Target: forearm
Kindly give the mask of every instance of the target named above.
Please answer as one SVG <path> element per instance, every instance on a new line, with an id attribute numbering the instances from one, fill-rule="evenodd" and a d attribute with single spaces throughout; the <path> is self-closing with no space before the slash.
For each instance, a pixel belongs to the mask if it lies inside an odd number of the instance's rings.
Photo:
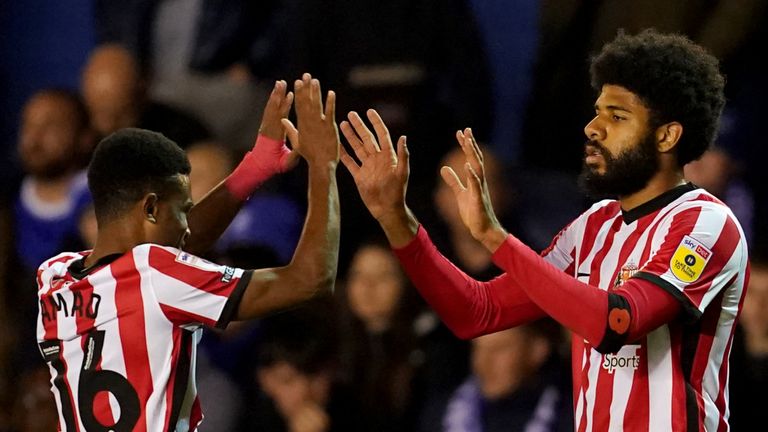
<path id="1" fill-rule="evenodd" d="M 244 201 L 233 196 L 225 186 L 225 182 L 222 182 L 213 189 L 199 202 L 190 211 L 188 223 L 192 234 L 186 243 L 185 250 L 193 254 L 203 254 L 211 249 L 221 235 L 227 228 L 242 206 Z"/>
<path id="2" fill-rule="evenodd" d="M 439 253 L 423 228 L 420 228 L 412 241 L 394 251 L 409 277 L 420 293 L 446 324 L 458 337 L 467 339 L 515 326 L 543 317 L 543 312 L 517 287 L 509 285 L 509 275 L 503 275 L 489 282 L 482 282 L 472 279 Z"/>
<path id="3" fill-rule="evenodd" d="M 332 291 L 337 272 L 340 232 L 339 199 L 336 178 L 336 162 L 329 162 L 324 164 L 309 165 L 308 210 L 303 230 L 292 259 L 288 267 L 289 272 L 298 278 L 299 285 L 308 285 L 310 289 L 315 289 Z"/>
<path id="4" fill-rule="evenodd" d="M 588 341 L 602 352 L 613 352 L 625 343 L 634 341 L 674 318 L 680 311 L 680 303 L 669 293 L 647 281 L 632 278 L 618 290 L 609 292 L 577 280 L 548 263 L 535 252 L 511 235 L 493 255 L 494 262 L 513 277 L 513 284 L 526 293 L 529 298 L 551 317 L 567 328 Z"/>
<path id="5" fill-rule="evenodd" d="M 548 263 L 536 253 L 510 234 L 493 255 L 493 261 L 513 278 L 513 283 L 526 293 L 530 299 L 556 321 L 595 346 L 599 345 L 603 337 L 608 309 L 608 292 L 581 282 Z"/>

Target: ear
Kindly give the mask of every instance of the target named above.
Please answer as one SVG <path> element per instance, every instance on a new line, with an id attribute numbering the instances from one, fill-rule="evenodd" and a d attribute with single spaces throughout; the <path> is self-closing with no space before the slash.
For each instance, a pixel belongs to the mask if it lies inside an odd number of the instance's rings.
<path id="1" fill-rule="evenodd" d="M 143 212 L 147 220 L 152 223 L 157 223 L 158 197 L 156 193 L 149 193 L 143 198 L 143 202 L 142 206 Z"/>
<path id="2" fill-rule="evenodd" d="M 660 153 L 667 153 L 674 149 L 683 133 L 683 126 L 677 122 L 671 122 L 660 126 L 656 131 L 657 147 Z"/>

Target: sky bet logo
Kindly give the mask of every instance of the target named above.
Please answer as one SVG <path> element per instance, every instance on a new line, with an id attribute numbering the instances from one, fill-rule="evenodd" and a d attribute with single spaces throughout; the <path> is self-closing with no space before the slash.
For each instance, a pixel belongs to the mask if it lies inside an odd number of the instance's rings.
<path id="1" fill-rule="evenodd" d="M 685 235 L 670 260 L 670 269 L 673 275 L 679 280 L 686 283 L 690 283 L 696 281 L 701 275 L 708 261 L 712 257 L 712 252 L 699 242 L 691 237 Z"/>

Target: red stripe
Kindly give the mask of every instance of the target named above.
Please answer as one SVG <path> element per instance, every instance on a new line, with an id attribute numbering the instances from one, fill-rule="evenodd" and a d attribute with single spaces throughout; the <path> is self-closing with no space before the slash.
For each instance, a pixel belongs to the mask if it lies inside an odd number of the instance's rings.
<path id="1" fill-rule="evenodd" d="M 591 432 L 597 432 L 608 431 L 610 420 L 610 409 L 613 396 L 613 387 L 616 370 L 612 375 L 600 364 L 598 367 L 598 374 L 595 392 L 595 403 L 592 409 L 593 424 Z"/>
<path id="2" fill-rule="evenodd" d="M 166 391 L 165 400 L 166 398 L 166 410 L 163 431 L 172 430 L 170 423 L 172 411 L 174 390 L 177 383 L 177 376 L 176 371 L 179 365 L 180 351 L 182 347 L 182 332 L 185 331 L 178 327 L 174 326 L 172 331 L 173 345 L 170 362 L 172 366 Z"/>
<path id="3" fill-rule="evenodd" d="M 627 264 L 627 260 L 629 256 L 635 248 L 640 238 L 652 221 L 652 218 L 643 218 L 637 222 L 638 224 L 636 228 L 625 240 L 620 249 L 618 259 L 616 263 L 616 266 L 609 281 L 612 285 L 609 289 L 613 288 L 613 281 L 616 281 L 619 273 L 624 265 Z M 639 263 L 635 263 L 637 266 Z"/>
<path id="4" fill-rule="evenodd" d="M 579 385 L 581 396 L 583 400 L 581 417 L 580 421 L 579 432 L 583 432 L 586 431 L 587 423 L 587 411 L 589 407 L 589 402 L 586 394 L 590 384 L 588 374 L 591 363 L 591 349 L 578 335 L 571 333 L 572 340 L 580 342 L 574 342 L 574 344 L 581 344 L 583 348 L 581 357 L 574 357 L 574 368 L 578 367 L 576 362 L 580 362 L 582 358 L 586 359 L 584 365 L 578 373 L 580 380 Z M 575 397 L 575 401 L 579 400 Z"/>
<path id="5" fill-rule="evenodd" d="M 635 371 L 623 419 L 623 424 L 624 430 L 639 431 L 648 431 L 650 418 L 649 415 L 650 406 L 649 402 L 650 400 L 648 380 L 649 375 L 648 364 L 647 338 L 643 338 L 641 345 L 636 353 L 640 358 L 639 368 Z"/>
<path id="6" fill-rule="evenodd" d="M 218 295 L 228 297 L 236 286 L 238 279 L 233 277 L 230 282 L 226 284 L 221 281 L 222 274 L 217 271 L 208 271 L 197 268 L 193 266 L 180 263 L 176 261 L 176 255 L 161 247 L 153 246 L 149 248 L 149 266 L 172 278 L 198 289 Z"/>
<path id="7" fill-rule="evenodd" d="M 672 369 L 672 393 L 671 401 L 672 405 L 671 409 L 672 419 L 671 430 L 685 430 L 687 427 L 686 384 L 687 380 L 684 376 L 682 368 L 682 341 L 683 331 L 682 326 L 678 323 L 670 323 L 669 326 Z"/>
<path id="8" fill-rule="evenodd" d="M 146 431 L 146 411 L 145 406 L 153 390 L 152 379 L 150 372 L 149 359 L 145 329 L 146 324 L 140 283 L 141 277 L 136 267 L 133 254 L 131 253 L 116 261 L 111 266 L 111 270 L 116 281 L 115 298 L 115 306 L 118 313 L 118 322 L 127 378 L 136 390 L 142 407 L 140 417 L 133 431 Z"/>
<path id="9" fill-rule="evenodd" d="M 694 357 L 691 373 L 689 380 L 696 394 L 699 413 L 699 426 L 700 430 L 704 430 L 704 413 L 703 390 L 702 385 L 714 339 L 715 332 L 716 332 L 721 311 L 721 307 L 711 307 L 721 305 L 726 290 L 721 290 L 712 302 L 710 306 L 706 308 L 701 320 L 701 330 L 699 334 L 699 340 Z"/>
<path id="10" fill-rule="evenodd" d="M 600 249 L 595 255 L 592 261 L 590 270 L 589 285 L 596 287 L 600 286 L 601 273 L 600 270 L 602 263 L 610 250 L 617 232 L 624 221 L 620 218 L 614 218 L 612 225 L 608 232 L 605 240 L 601 246 L 600 244 Z M 582 255 L 584 258 L 586 255 Z"/>
<path id="11" fill-rule="evenodd" d="M 72 306 L 74 310 L 74 297 L 75 293 L 79 294 L 83 303 L 79 311 L 73 311 L 73 315 L 76 320 L 77 334 L 81 336 L 81 348 L 85 354 L 88 349 L 84 346 L 88 338 L 88 333 L 94 329 L 95 322 L 95 318 L 90 318 L 87 309 L 89 303 L 93 295 L 94 288 L 87 278 L 70 285 L 70 289 L 73 294 L 73 302 Z M 104 425 L 111 425 L 115 424 L 116 420 L 106 393 L 98 393 L 93 402 L 93 412 L 99 422 Z M 102 370 L 101 362 L 101 358 L 95 368 L 97 370 Z"/>
<path id="12" fill-rule="evenodd" d="M 617 221 L 621 222 L 621 218 L 617 215 L 620 208 L 618 202 L 616 202 L 606 206 L 589 216 L 585 223 L 585 230 L 583 238 L 581 242 L 581 249 L 579 255 L 583 261 L 587 257 L 589 252 L 593 249 L 597 236 L 604 224 L 612 218 L 616 218 L 613 223 L 613 227 L 617 227 L 616 222 Z"/>

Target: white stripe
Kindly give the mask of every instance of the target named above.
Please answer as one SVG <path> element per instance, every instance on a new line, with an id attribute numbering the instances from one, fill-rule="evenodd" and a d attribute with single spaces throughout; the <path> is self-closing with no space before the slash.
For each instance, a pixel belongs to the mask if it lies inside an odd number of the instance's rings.
<path id="1" fill-rule="evenodd" d="M 575 426 L 574 430 L 578 430 L 581 420 L 585 402 L 584 395 L 583 382 L 582 380 L 582 385 L 578 392 L 578 398 L 574 415 Z M 587 361 L 587 349 L 582 345 L 581 351 L 582 355 L 581 367 L 578 372 L 581 376 Z M 574 333 L 570 333 L 572 338 L 578 338 L 579 336 Z"/>
<path id="2" fill-rule="evenodd" d="M 604 221 L 602 226 L 599 229 L 592 247 L 588 252 L 586 257 L 583 262 L 579 263 L 577 271 L 581 273 L 591 274 L 591 270 L 595 256 L 600 250 L 604 246 L 608 233 L 614 222 L 621 215 L 616 215 L 613 217 Z M 603 289 L 602 279 L 601 275 L 598 285 Z"/>
<path id="3" fill-rule="evenodd" d="M 223 296 L 207 292 L 178 280 L 163 273 L 155 271 L 151 274 L 153 287 L 158 302 L 168 305 L 180 310 L 190 312 L 209 319 L 215 322 L 220 317 L 228 298 Z"/>
<path id="4" fill-rule="evenodd" d="M 671 430 L 672 424 L 672 408 L 673 374 L 671 343 L 668 325 L 663 325 L 646 336 L 647 344 L 646 344 L 648 363 L 649 425 L 649 431 L 662 431 Z"/>
<path id="5" fill-rule="evenodd" d="M 593 420 L 594 422 L 593 414 L 596 404 L 596 390 L 600 371 L 602 367 L 602 360 L 603 356 L 597 351 L 591 348 L 590 357 L 590 368 L 588 372 L 588 376 L 589 388 L 587 389 L 585 401 L 586 407 L 586 430 L 588 431 L 592 430 Z"/>
<path id="6" fill-rule="evenodd" d="M 617 431 L 623 431 L 624 419 L 632 385 L 636 370 L 631 367 L 614 368 L 613 393 L 610 408 L 610 420 L 608 430 L 612 432 Z M 624 345 L 616 355 L 626 358 L 632 356 L 638 355 L 637 351 L 640 349 L 640 345 Z"/>
<path id="7" fill-rule="evenodd" d="M 149 248 L 134 248 L 134 255 L 135 264 L 140 276 L 141 291 L 144 313 L 144 327 L 150 371 L 152 379 L 153 390 L 147 402 L 146 411 L 146 420 L 147 430 L 162 430 L 168 409 L 166 399 L 171 372 L 170 360 L 172 356 L 173 346 L 173 325 L 165 317 L 155 296 L 156 289 L 152 285 L 153 281 L 152 277 L 153 271 L 149 264 Z"/>
<path id="8" fill-rule="evenodd" d="M 638 225 L 636 221 L 629 225 L 622 225 L 619 230 L 614 236 L 612 243 L 602 262 L 598 263 L 600 271 L 599 287 L 604 290 L 610 289 L 615 285 L 614 274 L 620 264 L 618 262 L 622 247 L 632 233 L 636 231 Z M 607 240 L 604 237 L 603 241 Z M 604 244 L 599 247 L 604 247 Z"/>

